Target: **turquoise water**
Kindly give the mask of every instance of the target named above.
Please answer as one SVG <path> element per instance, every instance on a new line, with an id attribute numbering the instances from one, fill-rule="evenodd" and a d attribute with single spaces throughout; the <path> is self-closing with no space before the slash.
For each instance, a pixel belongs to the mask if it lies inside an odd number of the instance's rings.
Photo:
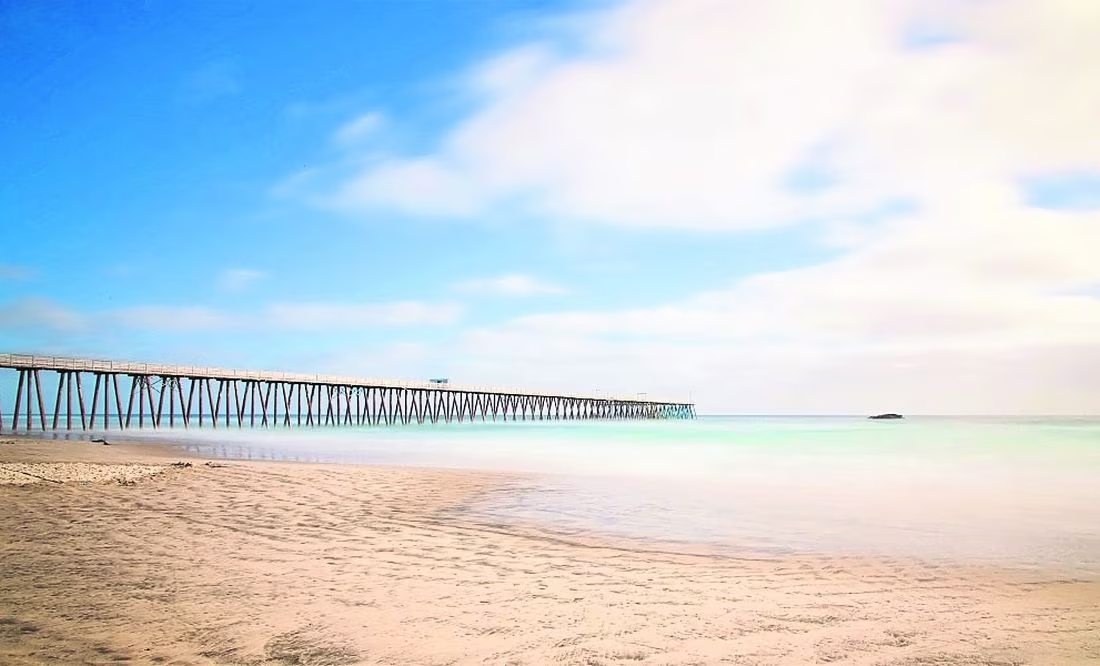
<path id="1" fill-rule="evenodd" d="M 872 421 L 855 417 L 704 417 L 694 421 L 534 422 L 325 430 L 193 431 L 182 436 L 186 445 L 203 455 L 506 470 L 532 473 L 529 478 L 471 508 L 476 516 L 494 522 L 534 523 L 558 532 L 605 534 L 641 538 L 667 545 L 692 544 L 743 553 L 849 553 L 990 561 L 1100 573 L 1100 418 L 910 418 L 903 421 Z"/>

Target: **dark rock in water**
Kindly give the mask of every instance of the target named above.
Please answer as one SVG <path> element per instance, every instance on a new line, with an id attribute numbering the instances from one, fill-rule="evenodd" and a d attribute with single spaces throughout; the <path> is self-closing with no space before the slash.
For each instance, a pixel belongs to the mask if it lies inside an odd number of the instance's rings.
<path id="1" fill-rule="evenodd" d="M 901 419 L 905 418 L 901 414 L 893 413 L 885 413 L 883 414 L 874 415 L 867 418 L 874 420 L 892 420 Z"/>

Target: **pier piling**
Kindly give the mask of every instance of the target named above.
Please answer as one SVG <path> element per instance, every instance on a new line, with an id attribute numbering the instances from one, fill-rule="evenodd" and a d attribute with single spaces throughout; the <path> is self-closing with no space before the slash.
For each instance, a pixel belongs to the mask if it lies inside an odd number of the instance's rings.
<path id="1" fill-rule="evenodd" d="M 694 404 L 687 402 L 521 390 L 431 382 L 413 382 L 151 364 L 20 354 L 0 354 L 0 370 L 17 372 L 15 395 L 10 403 L 0 391 L 0 431 L 57 431 L 162 428 L 220 427 L 366 426 L 483 421 L 527 421 L 609 419 L 694 419 Z M 56 384 L 52 408 L 45 402 L 44 371 L 51 389 Z M 94 377 L 90 404 L 85 402 L 84 375 Z M 9 419 L 2 410 L 3 404 L 15 405 Z"/>

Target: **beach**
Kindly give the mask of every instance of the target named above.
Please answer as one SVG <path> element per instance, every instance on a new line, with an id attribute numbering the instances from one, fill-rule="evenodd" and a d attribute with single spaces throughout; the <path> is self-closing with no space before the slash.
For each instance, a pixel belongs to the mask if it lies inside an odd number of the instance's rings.
<path id="1" fill-rule="evenodd" d="M 1023 570 L 868 554 L 740 556 L 607 536 L 562 534 L 537 524 L 495 523 L 466 508 L 490 494 L 511 492 L 522 476 L 496 471 L 208 459 L 162 445 L 115 444 L 11 438 L 0 441 L 0 662 L 7 664 L 74 663 L 248 664 L 839 664 L 900 666 L 1100 663 L 1100 580 L 1053 571 Z"/>

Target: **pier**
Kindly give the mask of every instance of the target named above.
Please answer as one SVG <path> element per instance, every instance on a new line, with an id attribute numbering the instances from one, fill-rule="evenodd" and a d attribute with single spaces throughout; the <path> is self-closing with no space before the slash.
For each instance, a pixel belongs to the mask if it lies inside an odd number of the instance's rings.
<path id="1" fill-rule="evenodd" d="M 15 396 L 0 394 L 0 431 L 101 431 L 138 428 L 367 426 L 475 421 L 526 421 L 606 419 L 694 419 L 694 404 L 620 396 L 561 393 L 456 385 L 436 380 L 417 382 L 125 362 L 22 354 L 0 354 L 0 375 L 14 370 Z"/>

